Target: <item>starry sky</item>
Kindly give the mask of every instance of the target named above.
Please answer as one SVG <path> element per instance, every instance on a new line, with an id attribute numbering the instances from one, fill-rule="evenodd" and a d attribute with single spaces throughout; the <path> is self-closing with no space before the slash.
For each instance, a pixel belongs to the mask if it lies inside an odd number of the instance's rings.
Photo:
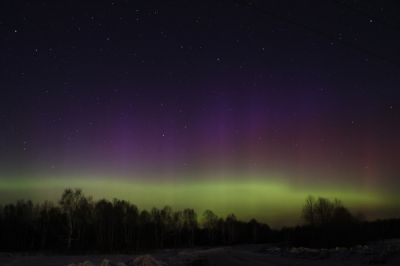
<path id="1" fill-rule="evenodd" d="M 400 103 L 400 31 L 399 4 L 394 1 L 277 1 L 226 0 L 222 1 L 56 1 L 4 0 L 0 5 L 0 204 L 26 197 L 34 200 L 57 199 L 64 187 L 79 187 L 96 198 L 125 198 L 144 208 L 168 204 L 176 208 L 193 207 L 200 211 L 209 208 L 221 216 L 234 211 L 242 219 L 253 217 L 277 225 L 298 223 L 302 201 L 308 194 L 339 198 L 355 212 L 361 211 L 369 218 L 397 217 L 399 213 Z"/>

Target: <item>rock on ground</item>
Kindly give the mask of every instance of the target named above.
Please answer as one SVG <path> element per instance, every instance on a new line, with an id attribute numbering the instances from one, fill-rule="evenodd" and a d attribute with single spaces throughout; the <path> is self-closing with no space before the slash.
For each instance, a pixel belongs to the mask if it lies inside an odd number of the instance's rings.
<path id="1" fill-rule="evenodd" d="M 166 264 L 162 262 L 157 260 L 153 257 L 149 255 L 142 255 L 130 260 L 129 260 L 125 263 L 121 262 L 115 263 L 107 259 L 103 259 L 103 261 L 98 265 L 101 266 L 167 266 Z M 95 266 L 92 262 L 88 261 L 84 261 L 86 262 L 80 263 L 70 264 L 66 266 Z"/>
<path id="2" fill-rule="evenodd" d="M 157 260 L 153 257 L 149 255 L 142 255 L 144 256 L 140 256 L 132 260 L 128 261 L 126 265 L 129 266 L 166 266 L 166 264 Z"/>

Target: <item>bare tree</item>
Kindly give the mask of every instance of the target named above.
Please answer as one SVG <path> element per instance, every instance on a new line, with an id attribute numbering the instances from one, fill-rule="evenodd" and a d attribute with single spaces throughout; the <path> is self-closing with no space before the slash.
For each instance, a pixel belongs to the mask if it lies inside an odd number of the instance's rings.
<path id="1" fill-rule="evenodd" d="M 66 189 L 63 193 L 60 202 L 59 202 L 62 208 L 62 210 L 65 214 L 67 218 L 67 225 L 68 229 L 67 240 L 67 248 L 70 249 L 72 244 L 73 237 L 77 230 L 79 223 L 79 218 L 77 215 L 78 209 L 82 202 L 86 200 L 81 190 L 79 189 L 71 190 L 73 189 Z"/>
<path id="2" fill-rule="evenodd" d="M 188 243 L 190 247 L 194 245 L 195 237 L 195 231 L 197 230 L 198 226 L 197 217 L 196 212 L 192 209 L 184 209 L 183 212 L 183 226 L 186 231 L 189 235 Z"/>
<path id="3" fill-rule="evenodd" d="M 215 239 L 215 231 L 217 230 L 218 222 L 218 216 L 213 212 L 210 210 L 205 210 L 203 214 L 203 228 L 207 230 L 209 241 L 212 243 L 214 243 Z"/>
<path id="4" fill-rule="evenodd" d="M 316 200 L 313 196 L 308 196 L 303 207 L 302 212 L 302 216 L 306 223 L 311 225 L 315 225 L 334 224 L 339 224 L 348 223 L 354 221 L 354 218 L 347 208 L 345 208 L 340 200 L 336 199 L 335 198 L 333 202 L 326 198 L 320 197 Z"/>
<path id="5" fill-rule="evenodd" d="M 302 217 L 305 221 L 307 223 L 311 225 L 314 225 L 315 223 L 315 209 L 316 201 L 314 197 L 310 195 L 306 198 L 306 200 L 302 210 Z"/>
<path id="6" fill-rule="evenodd" d="M 182 233 L 183 229 L 183 215 L 182 211 L 177 211 L 173 213 L 173 218 L 172 216 L 173 222 L 175 235 L 174 236 L 174 245 L 176 248 L 178 244 L 181 244 Z"/>
<path id="7" fill-rule="evenodd" d="M 332 219 L 335 206 L 330 200 L 325 198 L 319 197 L 317 201 L 317 203 L 315 207 L 315 216 L 318 224 L 325 224 L 329 223 Z"/>
<path id="8" fill-rule="evenodd" d="M 237 219 L 235 215 L 233 214 L 229 214 L 226 218 L 225 222 L 227 227 L 227 229 L 228 243 L 232 243 L 235 242 L 236 238 L 236 231 Z"/>

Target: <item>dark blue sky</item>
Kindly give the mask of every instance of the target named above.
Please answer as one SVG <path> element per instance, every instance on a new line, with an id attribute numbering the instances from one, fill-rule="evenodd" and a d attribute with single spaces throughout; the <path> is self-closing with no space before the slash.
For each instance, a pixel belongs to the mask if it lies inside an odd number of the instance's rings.
<path id="1" fill-rule="evenodd" d="M 0 171 L 43 169 L 123 169 L 127 171 L 160 172 L 164 169 L 193 172 L 221 167 L 236 169 L 296 169 L 303 172 L 349 172 L 357 178 L 370 178 L 387 183 L 396 182 L 398 174 L 399 136 L 400 32 L 399 5 L 394 1 L 377 2 L 369 1 L 202 1 L 2 1 L 0 5 L 0 86 L 1 90 L 0 109 Z"/>

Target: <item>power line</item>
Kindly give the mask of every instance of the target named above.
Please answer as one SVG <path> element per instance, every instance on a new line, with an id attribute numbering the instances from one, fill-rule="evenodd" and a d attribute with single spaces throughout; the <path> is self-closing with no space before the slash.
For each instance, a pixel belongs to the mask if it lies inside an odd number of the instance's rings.
<path id="1" fill-rule="evenodd" d="M 355 50 L 363 54 L 377 59 L 383 62 L 390 64 L 395 67 L 400 69 L 400 61 L 396 60 L 380 54 L 376 53 L 373 51 L 355 44 L 353 42 L 342 39 L 338 39 L 336 34 L 331 33 L 323 31 L 319 29 L 300 22 L 274 12 L 271 10 L 267 10 L 256 5 L 253 1 L 245 0 L 236 0 L 235 2 L 245 7 L 250 8 L 259 13 L 267 16 L 278 21 L 301 28 L 314 34 L 331 42 L 334 40 L 342 44 L 343 46 L 353 50 Z"/>
<path id="2" fill-rule="evenodd" d="M 366 12 L 365 11 L 354 7 L 354 5 L 351 5 L 346 2 L 348 1 L 338 0 L 332 0 L 332 2 L 338 6 L 346 9 L 364 17 L 369 18 L 367 19 L 372 19 L 373 21 L 382 25 L 389 29 L 393 30 L 398 31 L 400 30 L 400 26 L 395 24 L 390 23 L 383 19 L 378 17 L 378 16 L 371 15 L 370 13 Z"/>

